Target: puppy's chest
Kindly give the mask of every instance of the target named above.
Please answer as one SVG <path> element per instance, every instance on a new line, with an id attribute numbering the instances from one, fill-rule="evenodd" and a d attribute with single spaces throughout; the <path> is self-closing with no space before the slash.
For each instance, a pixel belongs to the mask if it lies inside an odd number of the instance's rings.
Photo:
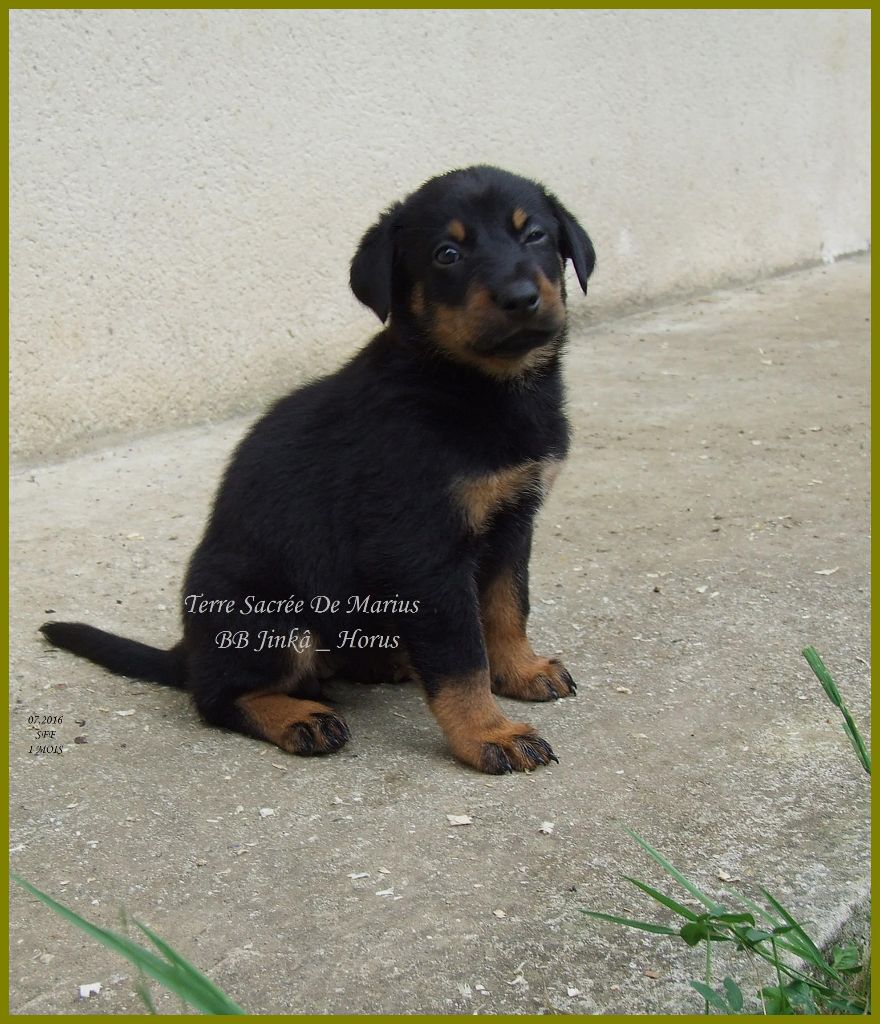
<path id="1" fill-rule="evenodd" d="M 535 511 L 548 494 L 564 461 L 568 448 L 568 425 L 559 401 L 530 407 L 513 407 L 496 412 L 490 423 L 481 424 L 480 441 L 470 446 L 471 457 L 449 483 L 453 505 L 467 532 L 473 536 L 486 535 L 497 517 L 505 510 L 525 505 Z"/>
<path id="2" fill-rule="evenodd" d="M 526 503 L 537 507 L 549 492 L 563 463 L 563 457 L 553 455 L 538 459 L 529 459 L 519 463 L 486 473 L 471 473 L 460 475 L 453 480 L 450 490 L 454 506 L 468 532 L 478 536 L 486 533 L 497 516 L 504 510 Z"/>

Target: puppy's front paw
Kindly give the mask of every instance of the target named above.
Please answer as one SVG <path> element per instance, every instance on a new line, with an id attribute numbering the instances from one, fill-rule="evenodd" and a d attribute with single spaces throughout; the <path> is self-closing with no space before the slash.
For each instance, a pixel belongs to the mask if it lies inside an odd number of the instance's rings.
<path id="1" fill-rule="evenodd" d="M 503 774 L 515 771 L 528 771 L 552 761 L 559 763 L 549 744 L 525 723 L 510 722 L 492 738 L 481 743 L 478 760 L 475 766 L 485 773 L 494 774 Z"/>
<path id="2" fill-rule="evenodd" d="M 510 667 L 504 672 L 494 677 L 492 687 L 494 693 L 521 700 L 543 701 L 554 700 L 576 694 L 577 688 L 570 674 L 558 659 L 542 659 L 536 657 Z"/>
<path id="3" fill-rule="evenodd" d="M 557 759 L 547 741 L 540 737 L 529 724 L 508 719 L 491 696 L 488 674 L 485 670 L 473 676 L 451 680 L 429 698 L 431 708 L 446 736 L 452 751 L 461 761 L 489 774 L 502 774 L 517 771 L 528 771 Z"/>

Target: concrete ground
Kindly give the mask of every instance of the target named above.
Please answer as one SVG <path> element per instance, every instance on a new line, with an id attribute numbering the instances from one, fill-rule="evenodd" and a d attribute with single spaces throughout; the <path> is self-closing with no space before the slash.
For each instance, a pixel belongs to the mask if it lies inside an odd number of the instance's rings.
<path id="1" fill-rule="evenodd" d="M 635 829 L 709 892 L 765 885 L 826 940 L 864 907 L 868 891 L 868 786 L 839 721 L 799 652 L 810 643 L 825 656 L 859 724 L 868 726 L 868 261 L 856 258 L 573 331 L 567 365 L 575 448 L 540 519 L 532 565 L 534 647 L 562 655 L 580 686 L 577 698 L 539 705 L 506 704 L 549 738 L 561 762 L 528 775 L 484 777 L 452 761 L 416 687 L 334 685 L 333 693 L 355 736 L 332 758 L 298 759 L 252 740 L 200 726 L 184 694 L 118 678 L 42 644 L 35 628 L 47 618 L 81 618 L 160 645 L 177 639 L 177 593 L 185 561 L 202 528 L 218 473 L 245 422 L 165 434 L 52 465 L 20 469 L 13 479 L 12 865 L 15 871 L 97 923 L 117 927 L 121 908 L 148 924 L 251 1012 L 596 1013 L 700 1012 L 702 1004 L 687 982 L 702 975 L 702 953 L 666 939 L 591 921 L 581 908 L 669 920 L 620 875 L 657 883 L 663 876 L 623 829 Z M 12 1009 L 20 1013 L 139 1012 L 134 969 L 15 888 L 12 894 Z M 32 715 L 64 716 L 55 738 L 63 753 L 32 755 Z M 720 964 L 754 993 L 751 966 Z M 155 988 L 160 1011 L 181 1012 L 180 1002 Z M 95 981 L 102 991 L 82 1001 L 77 986 Z M 469 815 L 473 824 L 451 827 L 447 815 Z"/>

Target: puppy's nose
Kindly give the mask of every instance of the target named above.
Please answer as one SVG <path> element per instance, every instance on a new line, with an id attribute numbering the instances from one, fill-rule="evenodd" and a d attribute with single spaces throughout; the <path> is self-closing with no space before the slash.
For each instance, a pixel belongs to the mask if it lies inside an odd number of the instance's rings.
<path id="1" fill-rule="evenodd" d="M 496 291 L 494 298 L 498 306 L 509 315 L 520 317 L 528 317 L 536 314 L 540 306 L 540 295 L 536 286 L 531 281 L 518 281 L 506 285 Z"/>

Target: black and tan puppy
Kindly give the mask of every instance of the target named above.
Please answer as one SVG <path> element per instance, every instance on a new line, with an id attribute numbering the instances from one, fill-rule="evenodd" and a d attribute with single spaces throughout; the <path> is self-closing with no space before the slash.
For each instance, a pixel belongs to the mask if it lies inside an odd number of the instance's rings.
<path id="1" fill-rule="evenodd" d="M 548 743 L 527 724 L 507 719 L 492 694 L 537 701 L 569 696 L 576 687 L 561 662 L 536 656 L 526 637 L 532 520 L 569 447 L 559 360 L 566 326 L 564 262 L 570 259 L 584 292 L 595 261 L 590 239 L 569 212 L 537 183 L 482 165 L 437 176 L 387 211 L 365 235 L 351 265 L 351 288 L 388 325 L 345 366 L 281 399 L 242 441 L 225 472 L 203 539 L 192 557 L 184 587 L 182 642 L 166 652 L 77 623 L 47 623 L 41 630 L 51 642 L 126 676 L 187 688 L 205 722 L 272 742 L 288 752 L 306 755 L 333 752 L 349 739 L 347 723 L 329 706 L 318 702 L 321 679 L 333 674 L 371 681 L 416 677 L 456 757 L 487 773 L 527 770 L 556 759 Z"/>

